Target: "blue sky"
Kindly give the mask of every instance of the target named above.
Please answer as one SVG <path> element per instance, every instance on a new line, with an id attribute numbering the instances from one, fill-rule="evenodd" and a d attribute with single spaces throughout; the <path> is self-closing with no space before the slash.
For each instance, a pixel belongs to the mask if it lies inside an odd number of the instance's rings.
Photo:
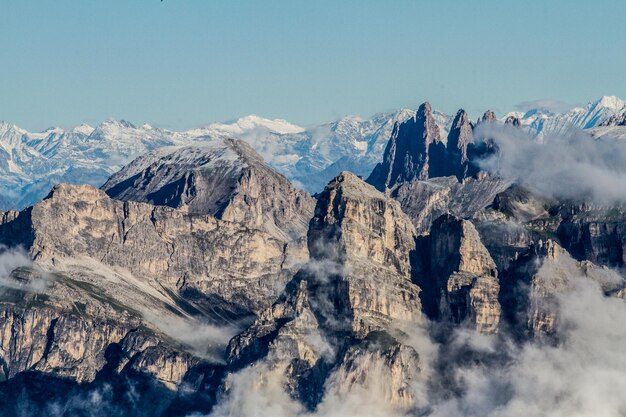
<path id="1" fill-rule="evenodd" d="M 436 108 L 450 113 L 463 106 L 475 117 L 489 107 L 500 113 L 514 109 L 517 103 L 541 99 L 580 103 L 608 94 L 626 97 L 626 55 L 623 50 L 626 33 L 626 1 L 484 1 L 438 0 L 425 1 L 309 0 L 261 1 L 223 0 L 0 0 L 0 118 L 35 131 L 53 125 L 67 126 L 83 122 L 96 123 L 110 116 L 176 128 L 192 127 L 254 113 L 271 118 L 278 117 L 306 125 L 350 114 L 370 115 L 379 111 L 415 106 L 427 99 Z"/>

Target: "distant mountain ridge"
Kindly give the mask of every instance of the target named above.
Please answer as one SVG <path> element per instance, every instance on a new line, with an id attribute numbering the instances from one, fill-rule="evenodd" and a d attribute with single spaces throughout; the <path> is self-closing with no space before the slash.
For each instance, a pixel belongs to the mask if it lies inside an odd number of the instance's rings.
<path id="1" fill-rule="evenodd" d="M 219 138 L 233 138 L 245 140 L 276 170 L 286 176 L 299 187 L 311 193 L 319 192 L 329 180 L 345 169 L 361 176 L 368 176 L 376 164 L 381 161 L 384 149 L 395 124 L 404 122 L 415 115 L 415 110 L 401 109 L 394 112 L 377 114 L 368 119 L 357 116 L 347 116 L 334 121 L 305 128 L 281 119 L 270 120 L 254 115 L 247 116 L 230 123 L 214 123 L 205 127 L 178 132 L 145 124 L 138 126 L 126 121 L 109 119 L 94 127 L 84 124 L 69 129 L 51 128 L 39 133 L 33 133 L 9 123 L 0 122 L 0 209 L 18 209 L 31 205 L 43 198 L 54 185 L 61 182 L 84 183 L 99 186 L 123 166 L 138 156 L 163 146 L 177 146 Z M 606 96 L 583 107 L 574 108 L 563 114 L 556 114 L 540 109 L 503 115 L 502 121 L 511 115 L 519 118 L 522 127 L 538 135 L 561 133 L 573 127 L 587 129 L 613 123 L 618 123 L 626 113 L 626 102 L 616 97 Z M 440 129 L 442 138 L 446 138 L 454 117 L 434 110 L 433 117 Z"/>

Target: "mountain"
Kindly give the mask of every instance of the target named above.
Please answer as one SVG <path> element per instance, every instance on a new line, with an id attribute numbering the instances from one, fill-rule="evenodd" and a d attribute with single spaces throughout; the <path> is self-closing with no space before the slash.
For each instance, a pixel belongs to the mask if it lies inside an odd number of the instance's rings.
<path id="1" fill-rule="evenodd" d="M 383 151 L 396 123 L 401 123 L 414 116 L 415 110 L 402 109 L 395 112 L 377 114 L 368 119 L 357 116 L 347 116 L 332 122 L 306 127 L 297 126 L 281 119 L 272 120 L 253 115 L 247 116 L 229 123 L 214 123 L 205 127 L 178 132 L 147 125 L 136 126 L 126 121 L 107 120 L 95 127 L 81 125 L 67 130 L 52 128 L 40 133 L 32 133 L 8 123 L 0 123 L 0 209 L 20 209 L 38 202 L 54 184 L 65 182 L 100 186 L 124 165 L 141 155 L 162 146 L 175 146 L 216 138 L 232 138 L 245 140 L 265 159 L 270 166 L 291 180 L 298 187 L 312 194 L 320 192 L 329 181 L 345 169 L 365 178 L 382 159 Z M 571 128 L 592 129 L 624 113 L 624 102 L 620 98 L 607 96 L 582 107 L 578 107 L 562 114 L 555 114 L 542 109 L 533 109 L 523 113 L 508 113 L 503 119 L 518 119 L 523 128 L 539 135 L 564 132 Z M 432 114 L 444 144 L 454 118 L 433 109 Z"/>
<path id="2" fill-rule="evenodd" d="M 432 171 L 440 168 L 440 161 L 434 159 L 431 163 L 430 158 L 437 159 L 445 148 L 441 138 L 440 130 L 433 117 L 431 105 L 427 102 L 422 104 L 414 116 L 406 121 L 395 125 L 391 138 L 386 146 L 383 161 L 377 165 L 367 181 L 381 191 L 394 187 L 397 183 L 417 179 L 427 179 L 430 175 L 434 175 Z"/>
<path id="3" fill-rule="evenodd" d="M 336 121 L 304 129 L 280 119 L 272 120 L 250 115 L 230 123 L 215 123 L 206 127 L 179 132 L 154 127 L 147 124 L 137 126 L 125 121 L 107 120 L 94 128 L 84 125 L 67 130 L 55 128 L 39 133 L 31 133 L 8 123 L 0 123 L 0 209 L 19 209 L 33 204 L 43 198 L 53 185 L 63 182 L 99 186 L 123 166 L 137 157 L 162 146 L 176 146 L 214 139 L 235 138 L 244 140 L 263 156 L 269 165 L 296 183 L 298 187 L 310 192 L 319 192 L 328 181 L 348 166 L 360 175 L 367 175 L 378 159 L 395 122 L 405 120 L 413 111 L 404 109 L 394 113 L 375 115 L 371 120 L 356 116 L 346 117 Z M 436 113 L 437 119 L 444 129 L 449 122 L 443 113 Z"/>
<path id="4" fill-rule="evenodd" d="M 582 107 L 576 107 L 562 114 L 556 114 L 543 109 L 533 109 L 529 110 L 525 113 L 508 113 L 519 118 L 522 126 L 535 134 L 541 135 L 560 134 L 567 132 L 570 128 L 589 129 L 597 127 L 605 123 L 618 114 L 623 113 L 626 109 L 626 102 L 619 98 L 614 96 L 603 96 L 601 98 Z"/>
<path id="5" fill-rule="evenodd" d="M 102 187 L 112 198 L 127 201 L 137 201 L 183 209 L 190 213 L 210 215 L 223 220 L 235 221 L 253 228 L 260 228 L 280 239 L 287 241 L 299 240 L 305 237 L 308 223 L 313 211 L 314 201 L 308 194 L 293 187 L 286 177 L 276 172 L 265 164 L 261 156 L 244 141 L 229 139 L 214 139 L 178 147 L 163 147 L 136 159 L 112 176 Z"/>
<path id="6" fill-rule="evenodd" d="M 57 184 L 41 202 L 20 211 L 0 211 L 0 415 L 104 415 L 117 416 L 264 415 L 325 417 L 335 415 L 460 415 L 479 400 L 480 415 L 518 415 L 529 386 L 551 406 L 566 399 L 576 406 L 583 400 L 595 406 L 606 377 L 616 390 L 606 410 L 620 409 L 624 374 L 622 320 L 625 315 L 626 204 L 588 200 L 594 194 L 564 198 L 539 192 L 516 178 L 502 178 L 478 165 L 477 159 L 506 152 L 490 134 L 497 128 L 522 141 L 523 130 L 512 122 L 505 126 L 488 111 L 475 127 L 460 109 L 444 141 L 431 107 L 425 102 L 413 116 L 395 125 L 371 185 L 354 173 L 340 172 L 314 200 L 274 170 L 246 142 L 228 138 L 204 138 L 162 147 L 132 160 L 99 189 L 88 185 Z M 584 380 L 591 373 L 600 390 L 578 390 L 558 381 Z M 146 130 L 157 136 L 157 129 L 116 122 L 99 130 Z M 22 146 L 25 135 L 13 127 L 12 143 Z M 116 146 L 121 155 L 136 141 L 119 141 Z M 84 131 L 81 142 L 107 136 Z M 623 190 L 619 178 L 602 186 Z M 543 408 L 526 414 L 548 415 Z"/>

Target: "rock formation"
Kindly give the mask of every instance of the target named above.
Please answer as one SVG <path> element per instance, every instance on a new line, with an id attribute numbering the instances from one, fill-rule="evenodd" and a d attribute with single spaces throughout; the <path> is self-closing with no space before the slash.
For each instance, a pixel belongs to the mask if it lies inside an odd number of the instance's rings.
<path id="1" fill-rule="evenodd" d="M 448 136 L 447 145 L 447 149 L 451 159 L 451 163 L 454 168 L 454 173 L 460 181 L 467 176 L 469 162 L 468 153 L 468 147 L 473 141 L 473 137 L 472 133 L 473 127 L 466 112 L 462 109 L 457 112 Z"/>
<path id="2" fill-rule="evenodd" d="M 519 127 L 521 126 L 521 122 L 519 118 L 515 116 L 511 115 L 505 119 L 505 124 L 507 125 L 511 125 L 514 127 Z"/>
<path id="3" fill-rule="evenodd" d="M 285 241 L 297 240 L 305 236 L 315 203 L 307 193 L 296 189 L 285 177 L 268 167 L 260 156 L 246 143 L 240 140 L 226 139 L 206 142 L 180 147 L 163 148 L 138 158 L 110 178 L 102 187 L 110 197 L 126 201 L 136 201 L 184 209 L 190 213 L 212 215 L 219 219 L 235 222 L 263 230 Z"/>
<path id="4" fill-rule="evenodd" d="M 287 244 L 264 232 L 235 223 L 219 220 L 207 215 L 190 214 L 167 207 L 156 207 L 148 204 L 113 200 L 102 191 L 89 186 L 77 186 L 62 184 L 53 189 L 48 198 L 19 214 L 16 219 L 0 227 L 0 243 L 15 244 L 18 236 L 23 236 L 22 243 L 35 261 L 56 265 L 64 260 L 86 257 L 111 266 L 124 268 L 139 276 L 151 278 L 175 292 L 192 293 L 199 291 L 206 296 L 223 300 L 224 306 L 231 304 L 237 310 L 258 311 L 271 303 L 292 271 L 308 259 L 297 246 L 294 250 Z"/>
<path id="5" fill-rule="evenodd" d="M 448 215 L 443 215 L 434 222 L 427 240 L 426 263 L 431 270 L 419 281 L 424 291 L 423 296 L 425 310 L 430 317 L 439 320 L 446 320 L 458 323 L 470 320 L 479 331 L 489 333 L 498 331 L 501 309 L 498 299 L 499 289 L 498 273 L 495 263 L 481 241 L 478 233 L 471 222 Z"/>
<path id="6" fill-rule="evenodd" d="M 376 166 L 367 181 L 380 191 L 384 191 L 393 187 L 398 183 L 414 180 L 424 180 L 432 176 L 433 171 L 440 171 L 441 167 L 437 166 L 446 148 L 440 138 L 440 130 L 433 117 L 431 105 L 426 101 L 419 108 L 414 117 L 410 118 L 402 124 L 395 124 L 391 137 L 385 149 L 383 161 Z M 435 160 L 431 162 L 431 154 Z"/>
<path id="7" fill-rule="evenodd" d="M 343 386 L 365 370 L 355 368 L 356 357 L 366 356 L 368 361 L 398 362 L 400 369 L 416 369 L 417 353 L 391 336 L 380 336 L 389 340 L 389 352 L 372 356 L 361 342 L 375 335 L 391 331 L 395 326 L 421 324 L 421 311 L 418 287 L 412 281 L 412 253 L 415 249 L 414 230 L 410 221 L 402 212 L 398 204 L 352 174 L 344 172 L 332 181 L 319 197 L 308 238 L 311 259 L 288 286 L 284 295 L 270 308 L 261 314 L 254 324 L 231 342 L 230 361 L 235 369 L 263 357 L 275 367 L 284 368 L 292 395 L 312 407 L 320 398 L 310 392 L 317 393 L 336 363 L 343 363 L 343 368 L 330 378 L 343 379 L 338 384 Z M 411 371 L 402 371 L 391 397 L 405 396 L 400 390 Z"/>

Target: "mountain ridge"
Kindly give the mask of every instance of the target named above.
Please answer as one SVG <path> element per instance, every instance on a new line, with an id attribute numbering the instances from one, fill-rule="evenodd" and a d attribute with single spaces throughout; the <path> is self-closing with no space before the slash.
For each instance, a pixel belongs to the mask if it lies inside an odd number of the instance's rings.
<path id="1" fill-rule="evenodd" d="M 396 122 L 403 122 L 414 115 L 415 110 L 402 109 L 389 113 L 379 113 L 369 118 L 358 116 L 347 116 L 334 121 L 308 127 L 298 126 L 282 119 L 267 119 L 254 115 L 239 118 L 231 123 L 215 123 L 199 128 L 182 131 L 176 131 L 154 127 L 148 124 L 136 125 L 123 120 L 108 119 L 94 127 L 83 124 L 68 129 L 52 128 L 35 134 L 7 122 L 0 122 L 0 174 L 4 177 L 0 184 L 0 209 L 19 209 L 33 204 L 43 198 L 48 190 L 57 182 L 88 183 L 99 187 L 111 175 L 135 157 L 162 146 L 178 146 L 212 138 L 233 137 L 247 141 L 270 165 L 306 191 L 313 193 L 321 191 L 326 183 L 342 170 L 348 169 L 362 176 L 367 176 L 382 157 L 384 147 Z M 560 115 L 539 110 L 505 114 L 501 120 L 513 115 L 519 117 L 522 128 L 539 135 L 563 132 L 573 126 L 589 129 L 608 123 L 626 113 L 619 108 L 625 102 L 615 96 L 606 96 L 583 107 L 574 109 Z M 433 116 L 445 141 L 453 118 L 434 109 Z"/>

